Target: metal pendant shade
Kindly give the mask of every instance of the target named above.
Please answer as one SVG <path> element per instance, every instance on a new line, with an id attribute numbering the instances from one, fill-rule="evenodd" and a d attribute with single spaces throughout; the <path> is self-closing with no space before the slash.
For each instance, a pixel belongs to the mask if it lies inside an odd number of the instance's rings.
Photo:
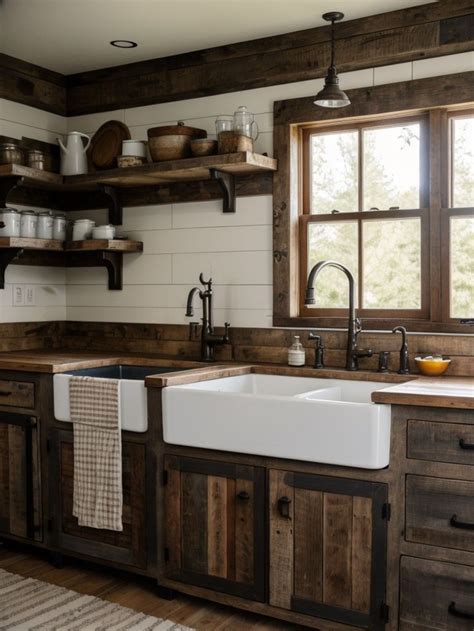
<path id="1" fill-rule="evenodd" d="M 334 23 L 341 20 L 345 16 L 339 12 L 331 12 L 323 14 L 323 19 L 330 22 L 332 26 L 331 35 L 331 61 L 325 81 L 324 88 L 316 95 L 314 103 L 319 106 L 330 108 L 340 108 L 350 105 L 350 100 L 346 93 L 340 89 L 335 63 L 335 48 Z"/>

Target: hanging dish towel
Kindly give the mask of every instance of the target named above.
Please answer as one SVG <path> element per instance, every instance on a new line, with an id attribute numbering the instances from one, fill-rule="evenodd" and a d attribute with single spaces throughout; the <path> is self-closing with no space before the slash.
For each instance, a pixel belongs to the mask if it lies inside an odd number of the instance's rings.
<path id="1" fill-rule="evenodd" d="M 116 531 L 123 531 L 122 516 L 123 497 L 122 480 L 121 433 L 119 402 L 119 381 L 114 379 L 98 379 L 90 377 L 71 377 L 69 384 L 71 419 L 74 431 L 74 474 L 73 515 L 77 517 L 79 525 Z"/>

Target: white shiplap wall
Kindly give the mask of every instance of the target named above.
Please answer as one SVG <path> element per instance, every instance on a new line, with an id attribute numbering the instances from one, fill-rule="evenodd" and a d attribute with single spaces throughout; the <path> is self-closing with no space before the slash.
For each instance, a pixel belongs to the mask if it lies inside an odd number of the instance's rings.
<path id="1" fill-rule="evenodd" d="M 123 232 L 131 237 L 143 240 L 145 249 L 143 255 L 128 255 L 124 257 L 124 289 L 120 293 L 106 290 L 106 274 L 104 270 L 70 269 L 66 275 L 67 320 L 80 320 L 176 323 L 185 323 L 184 311 L 187 292 L 196 283 L 200 270 L 206 275 L 212 274 L 215 284 L 216 323 L 221 324 L 227 320 L 234 326 L 271 327 L 272 303 L 272 196 L 238 198 L 236 215 L 223 215 L 219 201 L 125 208 Z M 115 119 L 125 122 L 130 128 L 133 138 L 146 139 L 146 130 L 151 126 L 169 124 L 182 120 L 191 125 L 204 128 L 213 136 L 215 118 L 220 114 L 232 114 L 238 105 L 244 104 L 255 113 L 261 132 L 256 144 L 256 151 L 272 153 L 273 101 L 315 94 L 323 84 L 321 79 L 240 92 L 69 118 L 66 128 L 92 134 L 105 121 Z M 456 73 L 474 69 L 474 52 L 341 74 L 341 84 L 348 89 Z M 40 112 L 32 115 L 33 129 L 50 136 L 40 138 L 50 140 L 52 132 L 64 119 Z M 20 124 L 0 114 L 11 125 L 25 124 L 24 109 L 21 116 L 15 113 L 18 104 L 9 104 L 10 118 L 20 120 Z M 71 216 L 89 216 L 100 222 L 106 221 L 105 211 L 98 210 L 85 213 L 71 213 Z M 55 312 L 52 304 L 47 314 Z M 55 269 L 47 274 L 57 274 Z"/>
<path id="2" fill-rule="evenodd" d="M 4 290 L 0 290 L 0 322 L 24 322 L 35 321 L 64 320 L 66 316 L 66 306 L 65 269 L 53 267 L 10 265 L 6 272 L 6 285 Z M 27 137 L 47 142 L 55 143 L 58 135 L 66 134 L 67 126 L 67 121 L 65 117 L 60 116 L 0 98 L 0 134 L 16 138 Z M 13 306 L 13 290 L 16 285 L 21 285 L 25 291 L 27 286 L 34 286 L 35 306 Z M 28 207 L 8 203 L 8 205 L 20 209 L 24 209 Z"/>

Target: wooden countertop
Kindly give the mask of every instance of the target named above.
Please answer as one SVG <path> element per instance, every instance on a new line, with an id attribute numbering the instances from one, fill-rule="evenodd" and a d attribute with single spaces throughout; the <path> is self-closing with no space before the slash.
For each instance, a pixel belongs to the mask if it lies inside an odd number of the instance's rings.
<path id="1" fill-rule="evenodd" d="M 160 388 L 165 386 L 178 385 L 206 380 L 252 373 L 325 378 L 333 378 L 381 382 L 381 389 L 372 394 L 373 402 L 406 405 L 474 409 L 474 377 L 446 377 L 430 378 L 417 375 L 404 376 L 393 373 L 384 374 L 367 371 L 348 372 L 342 369 L 324 369 L 316 370 L 310 367 L 294 368 L 283 365 L 267 364 L 248 364 L 231 363 L 209 364 L 150 354 L 86 352 L 76 352 L 61 350 L 52 351 L 20 351 L 0 353 L 0 370 L 46 373 L 52 374 L 81 369 L 119 364 L 181 368 L 187 372 L 175 373 L 166 373 L 146 378 L 146 386 Z"/>
<path id="2" fill-rule="evenodd" d="M 90 352 L 80 352 L 55 350 L 53 351 L 19 351 L 0 353 L 0 370 L 6 370 L 45 373 L 59 373 L 73 370 L 121 364 L 148 366 L 158 365 L 165 367 L 186 369 L 191 368 L 201 367 L 205 364 L 200 362 L 183 360 L 175 357 L 168 357 L 150 354 Z"/>

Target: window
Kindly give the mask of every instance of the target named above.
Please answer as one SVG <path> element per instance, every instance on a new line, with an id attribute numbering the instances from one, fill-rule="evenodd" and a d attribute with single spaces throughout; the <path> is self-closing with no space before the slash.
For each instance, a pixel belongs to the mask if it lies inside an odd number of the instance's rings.
<path id="1" fill-rule="evenodd" d="M 298 199 L 299 287 L 299 317 L 311 318 L 314 324 L 324 326 L 340 325 L 347 314 L 348 294 L 346 281 L 337 269 L 325 268 L 315 280 L 315 305 L 304 306 L 304 292 L 309 271 L 319 260 L 334 259 L 346 265 L 353 273 L 357 286 L 356 304 L 359 315 L 372 320 L 376 329 L 390 326 L 396 321 L 429 322 L 457 322 L 474 317 L 474 110 L 455 112 L 440 109 L 423 113 L 373 119 L 359 119 L 349 123 L 335 121 L 298 127 L 300 179 Z"/>

